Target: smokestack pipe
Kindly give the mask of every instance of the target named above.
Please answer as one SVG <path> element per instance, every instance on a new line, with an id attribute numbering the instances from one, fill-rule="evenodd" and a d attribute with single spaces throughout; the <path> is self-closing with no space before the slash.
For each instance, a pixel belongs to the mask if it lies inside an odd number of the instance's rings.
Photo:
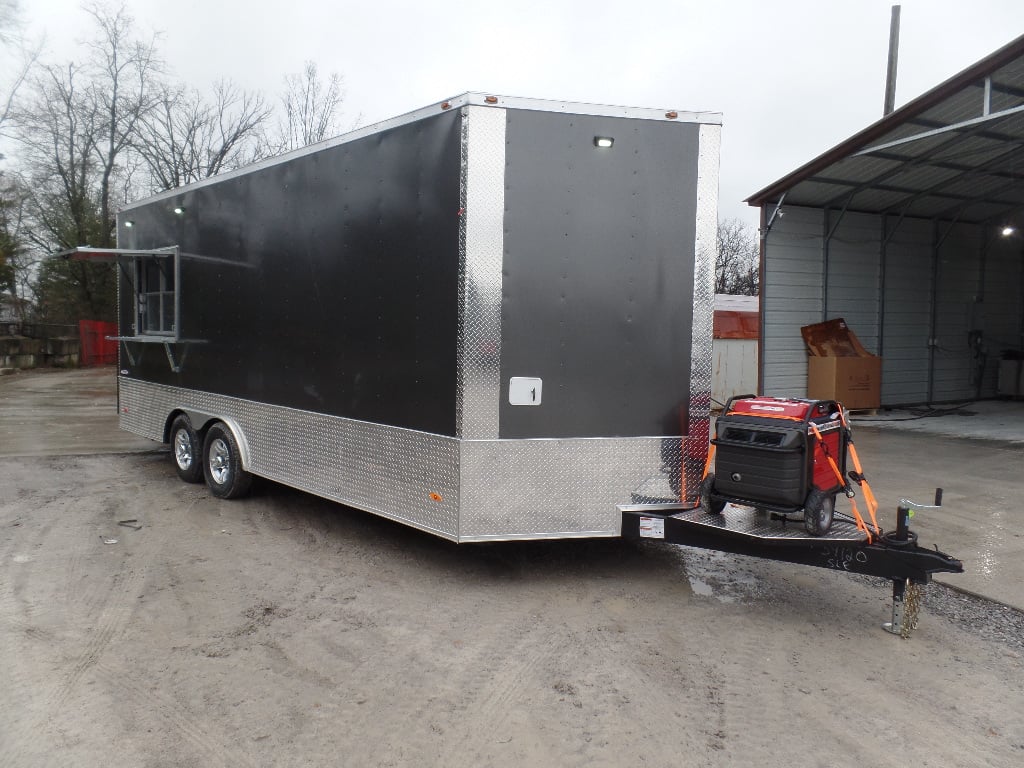
<path id="1" fill-rule="evenodd" d="M 891 16 L 887 70 L 884 103 L 883 108 L 883 116 L 890 114 L 894 109 L 898 58 L 900 15 L 900 5 L 893 5 L 891 11 Z"/>

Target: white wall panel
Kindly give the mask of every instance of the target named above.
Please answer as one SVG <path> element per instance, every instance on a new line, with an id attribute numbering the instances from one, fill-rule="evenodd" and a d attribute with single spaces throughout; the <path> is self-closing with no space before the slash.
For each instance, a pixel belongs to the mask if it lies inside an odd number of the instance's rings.
<path id="1" fill-rule="evenodd" d="M 930 221 L 907 219 L 897 223 L 896 217 L 890 217 L 888 224 L 890 236 L 885 248 L 885 263 L 881 353 L 883 357 L 882 380 L 882 402 L 887 404 L 918 403 L 927 399 L 929 375 L 929 341 L 932 293 L 932 251 L 933 227 Z"/>
<path id="2" fill-rule="evenodd" d="M 731 397 L 743 394 L 756 393 L 758 377 L 757 368 L 757 339 L 719 339 L 713 339 L 712 398 L 723 405 Z"/>
<path id="3" fill-rule="evenodd" d="M 942 240 L 938 256 L 932 394 L 931 401 L 943 401 L 969 399 L 976 396 L 976 385 L 972 378 L 973 361 L 968 339 L 975 300 L 979 293 L 981 240 L 978 226 L 956 226 Z M 940 232 L 945 233 L 949 225 L 940 225 Z"/>
<path id="4" fill-rule="evenodd" d="M 767 240 L 767 257 L 765 261 L 762 289 L 763 324 L 763 393 L 774 396 L 804 397 L 806 393 L 806 353 L 799 327 L 822 320 L 822 211 L 787 206 L 784 217 L 776 219 Z"/>
<path id="5" fill-rule="evenodd" d="M 878 353 L 881 275 L 880 266 L 881 230 L 879 216 L 847 213 L 840 218 L 837 211 L 830 214 L 832 222 L 839 221 L 829 242 L 828 255 L 828 278 L 826 319 L 842 317 L 868 351 Z"/>
<path id="6" fill-rule="evenodd" d="M 975 325 L 982 325 L 984 346 L 988 360 L 984 384 L 986 393 L 996 393 L 999 359 L 1005 350 L 1021 350 L 1020 327 L 1024 297 L 1022 293 L 1022 270 L 1024 266 L 1024 239 L 1019 234 L 1009 238 L 995 236 L 990 242 L 985 262 L 982 301 L 975 309 Z"/>

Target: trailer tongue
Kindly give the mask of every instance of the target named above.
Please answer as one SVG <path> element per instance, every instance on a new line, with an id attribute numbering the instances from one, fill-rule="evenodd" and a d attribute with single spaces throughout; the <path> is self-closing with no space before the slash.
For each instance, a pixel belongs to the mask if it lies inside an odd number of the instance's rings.
<path id="1" fill-rule="evenodd" d="M 883 626 L 888 631 L 906 638 L 916 626 L 921 585 L 929 583 L 934 573 L 963 573 L 963 562 L 938 550 L 919 547 L 917 534 L 909 528 L 909 520 L 917 510 L 936 508 L 942 502 L 939 488 L 935 505 L 921 505 L 904 499 L 898 505 L 896 531 L 870 537 L 852 521 L 837 516 L 828 534 L 818 536 L 808 533 L 801 524 L 791 522 L 784 516 L 744 507 L 728 506 L 718 514 L 693 503 L 639 504 L 620 505 L 623 537 L 629 539 L 655 539 L 677 544 L 890 579 L 893 583 L 892 620 Z"/>

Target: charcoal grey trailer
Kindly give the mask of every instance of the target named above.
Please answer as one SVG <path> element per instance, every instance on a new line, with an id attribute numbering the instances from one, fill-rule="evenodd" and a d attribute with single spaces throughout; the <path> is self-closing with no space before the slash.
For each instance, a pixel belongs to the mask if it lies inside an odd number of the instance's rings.
<path id="1" fill-rule="evenodd" d="M 719 114 L 621 108 L 468 94 L 325 142 L 129 205 L 118 214 L 118 249 L 78 249 L 71 257 L 115 260 L 119 271 L 120 427 L 172 446 L 179 473 L 186 481 L 203 479 L 221 497 L 244 492 L 250 473 L 393 519 L 455 541 L 621 535 L 621 504 L 692 496 L 707 452 L 720 123 Z"/>

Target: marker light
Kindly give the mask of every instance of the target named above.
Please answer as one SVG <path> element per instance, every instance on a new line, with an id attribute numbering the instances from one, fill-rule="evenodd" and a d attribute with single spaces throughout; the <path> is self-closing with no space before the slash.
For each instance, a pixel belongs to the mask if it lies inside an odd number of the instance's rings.
<path id="1" fill-rule="evenodd" d="M 178 215 L 183 215 L 185 211 L 185 208 L 181 206 L 176 206 L 173 210 L 174 213 Z"/>
<path id="2" fill-rule="evenodd" d="M 1014 234 L 1016 230 L 1013 226 L 1004 226 L 1001 231 L 1002 236 L 1008 237 Z"/>
<path id="3" fill-rule="evenodd" d="M 610 137 L 594 137 L 594 145 L 599 148 L 612 148 L 614 141 L 614 139 Z"/>
<path id="4" fill-rule="evenodd" d="M 124 222 L 124 226 L 127 228 L 130 228 L 134 226 L 134 222 L 129 220 Z"/>

